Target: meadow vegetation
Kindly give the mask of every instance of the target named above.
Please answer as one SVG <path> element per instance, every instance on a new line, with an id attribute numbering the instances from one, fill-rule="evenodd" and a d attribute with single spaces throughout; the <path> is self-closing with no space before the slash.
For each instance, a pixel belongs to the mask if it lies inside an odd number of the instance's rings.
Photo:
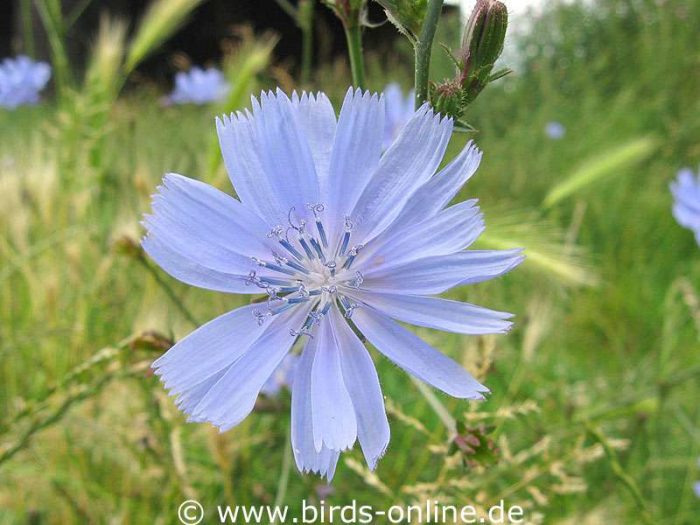
<path id="1" fill-rule="evenodd" d="M 495 83 L 469 108 L 468 121 L 479 133 L 454 135 L 451 156 L 471 137 L 484 152 L 483 164 L 458 199 L 479 197 L 488 226 L 479 246 L 499 248 L 523 246 L 529 259 L 520 270 L 494 282 L 459 289 L 455 297 L 517 314 L 515 329 L 506 336 L 468 337 L 420 331 L 429 342 L 462 363 L 494 392 L 486 402 L 460 402 L 416 385 L 406 375 L 375 354 L 392 428 L 392 441 L 376 472 L 367 471 L 358 448 L 342 458 L 330 492 L 319 478 L 297 474 L 289 450 L 289 396 L 262 400 L 257 412 L 225 435 L 204 424 L 187 424 L 148 367 L 169 344 L 203 322 L 244 303 L 245 298 L 197 290 L 175 281 L 147 260 L 139 248 L 140 220 L 163 173 L 173 171 L 231 190 L 216 145 L 214 115 L 247 105 L 248 96 L 266 88 L 300 89 L 288 64 L 274 64 L 275 36 L 242 31 L 223 67 L 234 87 L 228 100 L 217 107 L 160 107 L 158 89 L 128 79 L 131 72 L 165 40 L 199 1 L 166 2 L 175 12 L 155 11 L 129 37 L 123 22 L 103 18 L 86 71 L 80 76 L 61 61 L 60 30 L 52 41 L 57 94 L 39 106 L 0 114 L 0 523 L 175 523 L 178 504 L 193 497 L 205 505 L 283 503 L 298 511 L 302 498 L 341 505 L 354 499 L 381 508 L 430 500 L 485 508 L 502 500 L 525 507 L 528 523 L 697 523 L 700 501 L 693 493 L 700 453 L 700 251 L 692 235 L 674 222 L 668 185 L 681 167 L 700 165 L 700 37 L 698 0 L 611 0 L 550 6 L 540 17 L 511 32 L 515 73 Z M 368 85 L 374 90 L 395 79 L 410 87 L 410 50 L 400 41 L 390 57 L 366 51 Z M 314 71 L 308 88 L 325 90 L 338 105 L 351 79 L 341 58 Z M 457 19 L 444 19 L 436 40 L 451 43 L 459 31 Z M 435 45 L 432 79 L 450 75 L 449 62 Z M 547 121 L 560 121 L 568 130 L 562 140 L 550 140 L 543 131 Z"/>

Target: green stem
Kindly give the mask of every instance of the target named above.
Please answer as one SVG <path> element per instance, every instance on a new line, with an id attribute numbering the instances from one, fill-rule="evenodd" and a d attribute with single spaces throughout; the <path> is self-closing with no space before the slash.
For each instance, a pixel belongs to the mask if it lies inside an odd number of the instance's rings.
<path id="1" fill-rule="evenodd" d="M 617 479 L 623 484 L 635 501 L 640 511 L 640 518 L 642 522 L 649 525 L 653 523 L 650 513 L 645 500 L 638 486 L 635 481 L 623 468 L 619 461 L 615 452 L 604 435 L 597 427 L 592 424 L 587 422 L 586 427 L 589 434 L 601 445 L 608 460 L 611 470 Z"/>
<path id="2" fill-rule="evenodd" d="M 347 42 L 349 58 L 351 67 L 353 84 L 355 87 L 364 88 L 365 83 L 364 64 L 362 45 L 362 27 L 358 20 L 354 20 L 349 22 L 344 26 Z"/>
<path id="3" fill-rule="evenodd" d="M 65 44 L 65 28 L 61 8 L 60 0 L 35 0 L 34 4 L 38 12 L 44 26 L 49 42 L 51 49 L 54 73 L 54 81 L 59 98 L 63 98 L 71 82 L 71 74 L 70 65 Z"/>
<path id="4" fill-rule="evenodd" d="M 287 0 L 275 0 L 281 9 L 289 16 L 296 21 L 297 12 L 296 8 Z"/>
<path id="5" fill-rule="evenodd" d="M 302 32 L 302 54 L 300 78 L 301 84 L 305 86 L 309 84 L 311 76 L 313 52 L 313 28 L 314 6 L 313 2 L 307 1 L 300 1 L 298 8 L 298 24 Z"/>
<path id="6" fill-rule="evenodd" d="M 286 497 L 292 464 L 291 426 L 287 428 L 285 446 L 283 454 L 282 468 L 278 482 L 277 491 L 274 502 L 274 507 L 281 507 Z M 276 523 L 276 520 L 271 523 Z"/>
<path id="7" fill-rule="evenodd" d="M 428 100 L 428 89 L 430 62 L 432 45 L 442 9 L 443 0 L 429 0 L 426 16 L 418 40 L 415 44 L 415 106 L 417 110 L 424 102 Z"/>
<path id="8" fill-rule="evenodd" d="M 31 0 L 22 0 L 20 8 L 21 12 L 22 27 L 23 33 L 23 45 L 25 54 L 33 58 L 36 58 L 35 53 L 35 48 L 32 15 L 32 9 Z"/>

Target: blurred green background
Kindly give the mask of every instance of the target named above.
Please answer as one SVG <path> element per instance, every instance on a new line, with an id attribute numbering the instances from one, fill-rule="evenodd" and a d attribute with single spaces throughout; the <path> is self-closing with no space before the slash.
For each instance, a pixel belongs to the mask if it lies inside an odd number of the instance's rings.
<path id="1" fill-rule="evenodd" d="M 541 13 L 512 20 L 506 62 L 516 72 L 488 87 L 466 115 L 477 134 L 455 134 L 446 161 L 472 137 L 484 152 L 483 164 L 458 199 L 479 197 L 488 225 L 480 247 L 524 246 L 529 261 L 506 278 L 453 292 L 452 296 L 517 314 L 513 333 L 496 337 L 465 337 L 421 330 L 419 335 L 459 361 L 491 388 L 493 395 L 484 403 L 459 402 L 437 392 L 426 397 L 403 373 L 375 354 L 391 423 L 392 441 L 376 472 L 368 472 L 358 449 L 343 455 L 331 490 L 317 477 L 300 475 L 289 461 L 289 394 L 265 400 L 241 426 L 222 435 L 207 425 L 187 424 L 147 367 L 173 340 L 247 299 L 185 287 L 150 264 L 138 248 L 141 215 L 149 209 L 149 197 L 165 172 L 176 171 L 231 191 L 217 150 L 213 116 L 248 104 L 248 95 L 271 87 L 321 89 L 338 105 L 351 79 L 343 56 L 317 65 L 305 86 L 299 86 L 298 60 L 276 61 L 275 36 L 240 28 L 237 44 L 227 48 L 223 66 L 235 89 L 220 107 L 161 107 L 161 89 L 128 76 L 167 39 L 199 1 L 160 0 L 128 36 L 123 22 L 103 18 L 84 72 L 76 76 L 61 51 L 61 25 L 50 0 L 46 2 L 56 92 L 40 105 L 0 114 L 0 523 L 177 523 L 177 506 L 192 497 L 210 509 L 219 504 L 287 504 L 297 513 L 303 498 L 341 506 L 354 500 L 381 508 L 433 499 L 445 504 L 489 506 L 501 500 L 524 507 L 528 523 L 642 523 L 697 524 L 700 508 L 692 483 L 700 478 L 700 251 L 691 233 L 674 223 L 668 186 L 680 168 L 700 166 L 700 3 L 696 0 L 604 0 L 547 5 Z M 395 80 L 410 88 L 412 58 L 409 43 L 398 40 L 384 52 L 366 48 L 369 87 L 376 90 Z M 474 453 L 454 449 L 446 424 L 454 422 L 482 443 Z M 457 46 L 461 27 L 457 14 L 444 16 L 435 41 Z M 431 79 L 452 76 L 450 60 L 436 44 Z M 551 141 L 544 129 L 551 120 L 567 127 L 564 138 Z"/>

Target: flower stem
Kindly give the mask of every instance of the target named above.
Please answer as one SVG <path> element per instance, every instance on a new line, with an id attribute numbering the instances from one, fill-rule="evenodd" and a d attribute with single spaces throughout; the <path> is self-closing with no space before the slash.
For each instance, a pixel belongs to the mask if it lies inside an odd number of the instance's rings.
<path id="1" fill-rule="evenodd" d="M 35 59 L 36 59 L 35 52 L 35 47 L 32 14 L 32 4 L 31 0 L 22 0 L 20 7 L 20 14 L 22 25 L 23 50 L 25 54 Z"/>
<path id="2" fill-rule="evenodd" d="M 274 507 L 281 507 L 285 499 L 287 491 L 292 463 L 291 425 L 287 430 L 286 435 L 286 439 L 282 464 L 282 468 L 279 479 L 276 496 L 274 502 Z M 276 523 L 273 519 L 272 524 Z"/>
<path id="3" fill-rule="evenodd" d="M 297 9 L 297 24 L 302 32 L 302 46 L 301 69 L 300 79 L 303 86 L 308 86 L 311 78 L 312 67 L 314 31 L 314 5 L 313 1 L 307 0 L 300 0 Z"/>
<path id="4" fill-rule="evenodd" d="M 415 58 L 415 106 L 417 110 L 424 102 L 428 100 L 428 89 L 430 62 L 432 45 L 444 0 L 429 0 L 426 16 L 418 39 L 414 46 Z"/>
<path id="5" fill-rule="evenodd" d="M 156 268 L 151 265 L 142 254 L 136 260 L 149 272 L 156 282 L 166 294 L 173 304 L 194 327 L 199 327 L 202 323 L 199 322 L 189 310 L 168 283 L 161 277 Z"/>
<path id="6" fill-rule="evenodd" d="M 365 83 L 364 61 L 362 47 L 362 26 L 358 19 L 346 23 L 344 26 L 348 49 L 348 53 L 351 67 L 353 86 L 363 88 Z"/>

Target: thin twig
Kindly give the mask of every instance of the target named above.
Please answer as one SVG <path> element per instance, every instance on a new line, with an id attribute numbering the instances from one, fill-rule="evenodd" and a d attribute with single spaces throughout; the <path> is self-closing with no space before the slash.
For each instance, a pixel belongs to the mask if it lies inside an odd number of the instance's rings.
<path id="1" fill-rule="evenodd" d="M 196 318 L 189 310 L 167 282 L 163 279 L 157 269 L 147 261 L 141 253 L 137 258 L 138 262 L 150 273 L 156 282 L 166 294 L 173 304 L 185 317 L 193 326 L 198 327 L 202 324 Z"/>

